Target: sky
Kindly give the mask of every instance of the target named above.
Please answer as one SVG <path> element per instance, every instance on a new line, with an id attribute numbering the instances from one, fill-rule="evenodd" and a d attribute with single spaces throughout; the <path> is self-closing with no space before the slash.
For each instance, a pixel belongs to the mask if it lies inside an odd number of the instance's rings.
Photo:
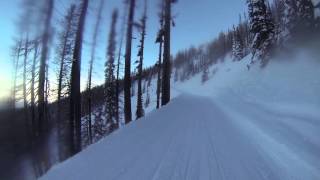
<path id="1" fill-rule="evenodd" d="M 172 33 L 171 52 L 174 56 L 179 50 L 185 49 L 191 46 L 197 46 L 210 41 L 216 37 L 221 31 L 225 31 L 239 21 L 239 14 L 243 14 L 246 10 L 245 0 L 186 0 L 180 0 L 173 7 L 173 14 L 175 18 L 175 22 L 176 26 L 172 28 Z M 22 0 L 0 0 L 0 64 L 0 98 L 8 95 L 10 91 L 13 71 L 12 59 L 10 49 L 13 44 L 13 38 L 15 37 L 16 25 L 21 9 L 20 4 Z M 94 85 L 98 85 L 103 83 L 103 75 L 105 58 L 105 54 L 107 43 L 112 10 L 117 7 L 120 11 L 120 17 L 122 16 L 123 4 L 123 0 L 105 0 L 105 5 L 103 17 L 103 21 L 101 25 L 98 41 L 97 56 L 94 67 Z M 154 43 L 157 32 L 159 28 L 157 13 L 159 10 L 158 8 L 159 0 L 148 0 L 148 15 L 145 57 L 144 67 L 153 65 L 157 61 L 158 53 L 158 45 Z M 90 47 L 92 40 L 92 30 L 94 25 L 99 0 L 91 0 L 85 30 L 84 45 L 82 59 L 82 86 L 86 85 L 88 61 L 90 56 Z M 58 21 L 66 11 L 71 2 L 80 2 L 76 0 L 55 0 L 54 18 L 53 24 L 56 25 Z M 136 0 L 137 4 L 135 18 L 137 22 L 142 14 L 144 0 Z M 138 40 L 134 40 L 133 46 L 132 61 L 136 60 L 137 44 Z M 55 66 L 51 65 L 50 78 L 53 82 L 56 78 L 54 72 Z M 118 30 L 117 39 L 119 43 L 119 31 L 121 22 L 121 18 L 118 19 Z M 51 61 L 54 58 L 54 48 L 50 48 L 53 49 L 50 53 Z M 139 38 L 137 30 L 133 36 Z"/>

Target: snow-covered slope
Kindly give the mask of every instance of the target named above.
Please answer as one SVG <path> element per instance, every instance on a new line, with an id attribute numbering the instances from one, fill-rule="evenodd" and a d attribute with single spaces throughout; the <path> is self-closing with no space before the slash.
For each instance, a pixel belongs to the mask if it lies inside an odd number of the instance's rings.
<path id="1" fill-rule="evenodd" d="M 146 117 L 132 123 L 86 149 L 79 154 L 59 165 L 55 166 L 45 175 L 40 179 L 64 179 L 68 180 L 95 179 L 143 180 L 196 179 L 282 179 L 320 179 L 320 111 L 320 59 L 311 52 L 301 52 L 286 56 L 282 56 L 272 61 L 266 69 L 261 70 L 257 64 L 246 69 L 251 58 L 247 57 L 239 62 L 232 62 L 230 58 L 226 58 L 225 62 L 210 67 L 210 80 L 202 84 L 200 74 L 187 81 L 172 83 L 173 99 L 169 105 L 157 111 L 151 111 L 155 106 L 155 100 L 153 95 Z"/>

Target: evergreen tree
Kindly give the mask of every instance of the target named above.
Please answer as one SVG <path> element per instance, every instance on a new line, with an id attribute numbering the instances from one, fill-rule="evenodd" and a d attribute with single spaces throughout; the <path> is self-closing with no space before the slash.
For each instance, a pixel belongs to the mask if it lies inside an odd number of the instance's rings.
<path id="1" fill-rule="evenodd" d="M 274 31 L 275 27 L 273 22 L 272 21 L 272 15 L 270 9 L 266 7 L 265 0 L 247 0 L 248 7 L 249 11 L 250 25 L 250 31 L 254 34 L 254 38 L 252 46 L 253 52 L 253 59 L 256 57 L 261 60 L 261 65 L 262 67 L 266 65 L 268 61 L 270 54 L 271 51 L 274 44 L 274 37 L 275 33 Z"/>
<path id="2" fill-rule="evenodd" d="M 241 35 L 239 29 L 239 28 L 235 29 L 234 28 L 233 38 L 232 51 L 234 60 L 238 61 L 242 59 L 244 57 L 244 53 L 243 50 L 244 52 L 243 44 L 241 39 Z"/>
<path id="3" fill-rule="evenodd" d="M 150 97 L 149 88 L 150 88 L 148 85 L 147 90 L 147 91 L 145 103 L 144 106 L 145 104 L 145 108 L 147 108 L 149 106 L 150 102 Z"/>
<path id="4" fill-rule="evenodd" d="M 14 74 L 13 91 L 13 95 L 12 99 L 14 102 L 14 108 L 16 108 L 17 97 L 18 85 L 17 85 L 19 70 L 20 58 L 20 54 L 22 50 L 22 47 L 23 43 L 22 39 L 16 41 L 14 47 L 13 46 L 14 62 Z"/>
<path id="5" fill-rule="evenodd" d="M 206 65 L 203 70 L 203 72 L 201 78 L 202 83 L 204 83 L 209 80 L 209 69 L 207 65 Z"/>
<path id="6" fill-rule="evenodd" d="M 290 39 L 291 38 L 291 34 L 296 30 L 297 22 L 297 10 L 296 1 L 294 0 L 284 0 L 284 11 L 283 20 L 282 20 L 284 24 L 282 32 L 282 36 L 286 39 Z"/>
<path id="7" fill-rule="evenodd" d="M 48 6 L 46 7 L 44 12 L 45 12 L 44 16 L 45 16 L 44 28 L 41 40 L 42 45 L 41 49 L 40 66 L 39 73 L 38 94 L 38 131 L 42 131 L 46 128 L 47 122 L 46 116 L 45 113 L 45 108 L 46 104 L 45 103 L 45 99 L 46 77 L 46 69 L 48 58 L 49 50 L 50 36 L 51 28 L 51 24 L 53 13 L 54 4 L 54 0 L 47 0 L 47 3 L 44 4 Z"/>
<path id="8" fill-rule="evenodd" d="M 117 63 L 116 80 L 116 120 L 118 125 L 120 122 L 120 115 L 119 111 L 120 107 L 119 108 L 120 100 L 120 68 L 122 53 L 123 44 L 125 31 L 125 24 L 127 15 L 127 11 L 126 11 L 128 3 L 125 3 L 125 8 L 124 13 L 122 18 L 120 34 L 120 39 L 118 52 Z"/>
<path id="9" fill-rule="evenodd" d="M 96 51 L 98 34 L 99 34 L 99 30 L 101 22 L 103 9 L 104 5 L 104 0 L 100 0 L 99 7 L 97 15 L 96 22 L 94 28 L 93 38 L 91 50 L 91 55 L 89 63 L 88 82 L 87 86 L 88 98 L 87 96 L 88 115 L 87 127 L 88 131 L 88 135 L 89 143 L 92 143 L 92 122 L 91 118 L 92 110 L 92 89 L 91 91 L 92 86 L 92 82 L 93 64 L 94 64 Z"/>
<path id="10" fill-rule="evenodd" d="M 315 32 L 318 32 L 319 35 L 320 31 L 320 17 L 318 17 L 320 16 L 316 17 L 315 22 Z M 317 8 L 319 12 L 320 8 L 320 1 L 316 6 L 315 4 L 315 8 Z"/>
<path id="11" fill-rule="evenodd" d="M 115 73 L 115 60 L 116 40 L 115 42 L 116 34 L 116 26 L 118 15 L 118 11 L 114 9 L 112 16 L 111 28 L 109 36 L 109 41 L 107 51 L 107 61 L 105 64 L 105 101 L 106 125 L 108 129 L 108 132 L 112 132 L 114 129 L 118 128 L 118 124 L 116 124 L 117 122 L 115 118 L 116 118 L 116 81 L 114 73 Z"/>
<path id="12" fill-rule="evenodd" d="M 303 33 L 310 32 L 310 30 L 313 30 L 314 26 L 314 21 L 315 17 L 314 12 L 314 8 L 313 4 L 311 0 L 297 0 L 298 19 L 299 23 L 298 22 L 299 32 Z"/>
<path id="13" fill-rule="evenodd" d="M 68 89 L 70 85 L 69 86 L 69 82 L 70 76 L 69 78 L 71 64 L 72 60 L 73 44 L 75 38 L 76 26 L 77 19 L 74 17 L 76 17 L 75 12 L 76 7 L 75 5 L 71 5 L 67 13 L 67 14 L 62 22 L 63 29 L 59 34 L 59 43 L 57 47 L 57 58 L 56 56 L 58 66 L 59 66 L 57 78 L 58 80 L 57 98 L 58 106 L 58 115 L 60 114 L 59 111 L 60 111 L 61 99 L 69 94 Z"/>
<path id="14" fill-rule="evenodd" d="M 71 76 L 71 81 L 70 104 L 70 117 L 69 121 L 70 125 L 70 129 L 69 134 L 71 148 L 70 151 L 73 155 L 81 151 L 81 95 L 80 90 L 81 64 L 81 60 L 82 46 L 83 38 L 85 23 L 88 7 L 89 0 L 82 0 L 79 20 L 77 26 L 76 37 L 74 43 L 73 59 L 72 63 Z"/>
<path id="15" fill-rule="evenodd" d="M 137 69 L 138 71 L 137 78 L 138 76 L 138 87 L 137 100 L 136 119 L 138 119 L 144 116 L 143 102 L 142 95 L 142 79 L 143 67 L 144 49 L 145 38 L 146 32 L 147 8 L 147 1 L 145 0 L 145 6 L 143 16 L 141 19 L 140 25 L 141 34 L 140 45 L 138 53 L 139 60 Z"/>

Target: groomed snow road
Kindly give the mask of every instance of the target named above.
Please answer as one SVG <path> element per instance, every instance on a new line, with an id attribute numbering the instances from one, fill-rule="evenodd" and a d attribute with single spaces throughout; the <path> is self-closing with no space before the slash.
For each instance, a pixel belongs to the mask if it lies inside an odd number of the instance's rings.
<path id="1" fill-rule="evenodd" d="M 301 118 L 297 115 L 292 117 L 259 107 L 230 97 L 229 102 L 225 100 L 230 106 L 223 105 L 210 98 L 184 94 L 174 99 L 168 106 L 156 111 L 152 112 L 144 118 L 134 122 L 94 145 L 89 147 L 79 154 L 59 165 L 55 166 L 45 175 L 40 179 L 87 180 L 199 180 L 261 180 L 265 179 L 272 180 L 284 180 L 288 179 L 315 180 L 320 179 L 320 125 L 318 120 L 311 118 Z"/>

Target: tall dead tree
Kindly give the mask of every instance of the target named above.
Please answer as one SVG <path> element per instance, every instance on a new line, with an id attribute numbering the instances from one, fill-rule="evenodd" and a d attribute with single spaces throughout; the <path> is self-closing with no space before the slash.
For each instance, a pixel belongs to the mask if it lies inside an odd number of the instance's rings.
<path id="1" fill-rule="evenodd" d="M 90 145 L 92 142 L 92 121 L 91 117 L 92 109 L 92 94 L 91 90 L 92 86 L 92 80 L 93 66 L 95 58 L 96 48 L 97 44 L 97 40 L 100 26 L 102 17 L 102 13 L 104 5 L 104 0 L 100 0 L 98 13 L 94 29 L 92 45 L 91 50 L 91 55 L 89 63 L 88 82 L 87 86 L 88 98 L 87 96 L 88 114 L 88 137 Z"/>
<path id="2" fill-rule="evenodd" d="M 164 51 L 163 60 L 162 86 L 162 105 L 166 105 L 170 100 L 170 86 L 171 66 L 170 44 L 171 38 L 171 5 L 177 1 L 175 0 L 165 0 L 165 8 L 164 27 Z"/>
<path id="3" fill-rule="evenodd" d="M 164 21 L 164 3 L 165 2 L 161 1 L 161 8 L 159 16 L 160 18 L 160 28 L 157 36 L 156 43 L 159 43 L 159 53 L 157 67 L 158 74 L 157 81 L 157 88 L 156 92 L 157 96 L 157 103 L 156 108 L 159 109 L 160 107 L 161 89 L 161 76 L 162 64 L 162 60 L 163 52 L 162 54 L 163 46 L 163 39 L 164 31 L 163 27 Z"/>
<path id="4" fill-rule="evenodd" d="M 73 56 L 71 75 L 71 82 L 70 105 L 70 143 L 71 147 L 70 151 L 73 155 L 81 151 L 81 91 L 80 87 L 81 55 L 82 49 L 83 35 L 85 23 L 89 0 L 83 0 L 81 8 L 80 16 L 77 29 L 74 49 Z"/>
<path id="5" fill-rule="evenodd" d="M 147 1 L 145 0 L 145 4 L 143 16 L 141 19 L 140 26 L 141 34 L 140 45 L 138 53 L 139 60 L 138 61 L 138 75 L 137 73 L 138 79 L 138 85 L 137 102 L 136 119 L 138 119 L 144 116 L 143 104 L 142 93 L 142 78 L 143 68 L 144 50 L 144 46 L 146 33 L 146 29 L 147 11 Z"/>
<path id="6" fill-rule="evenodd" d="M 131 57 L 132 39 L 132 35 L 134 19 L 135 4 L 135 0 L 130 0 L 129 11 L 127 26 L 126 48 L 125 61 L 125 65 L 124 84 L 124 108 L 125 122 L 126 124 L 130 122 L 132 120 L 131 101 L 131 94 L 130 96 L 131 90 Z"/>
<path id="7" fill-rule="evenodd" d="M 42 131 L 43 131 L 45 127 L 47 124 L 45 116 L 45 89 L 46 83 L 45 85 L 46 77 L 46 66 L 48 58 L 49 48 L 50 35 L 51 23 L 53 12 L 54 4 L 54 0 L 48 0 L 47 7 L 45 11 L 45 19 L 44 28 L 42 36 L 42 42 L 41 53 L 40 62 L 39 77 L 39 81 L 38 86 L 39 84 L 38 91 L 38 127 L 37 134 Z"/>

